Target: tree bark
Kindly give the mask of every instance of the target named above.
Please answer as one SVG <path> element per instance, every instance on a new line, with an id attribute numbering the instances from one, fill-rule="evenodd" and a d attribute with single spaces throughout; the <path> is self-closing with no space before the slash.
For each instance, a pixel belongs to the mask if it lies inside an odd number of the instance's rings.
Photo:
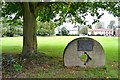
<path id="1" fill-rule="evenodd" d="M 23 5 L 23 11 L 24 9 L 23 13 L 24 11 L 23 16 L 23 42 L 22 57 L 24 58 L 28 58 L 36 54 L 37 52 L 37 44 L 36 29 L 36 25 L 35 10 L 33 6 L 32 8 L 29 2 L 24 2 Z"/>

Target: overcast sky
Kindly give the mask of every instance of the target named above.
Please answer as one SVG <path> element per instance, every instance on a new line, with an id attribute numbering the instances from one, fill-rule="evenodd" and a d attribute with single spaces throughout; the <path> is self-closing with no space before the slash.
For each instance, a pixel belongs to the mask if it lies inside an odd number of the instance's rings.
<path id="1" fill-rule="evenodd" d="M 110 15 L 107 11 L 102 11 L 100 12 L 105 14 L 101 17 L 100 21 L 103 22 L 104 22 L 105 26 L 105 28 L 108 26 L 111 20 L 115 20 L 115 25 L 118 26 L 118 17 L 114 17 L 111 13 Z M 92 24 L 94 17 L 93 17 L 89 15 L 85 17 L 87 18 L 85 19 L 89 22 L 86 24 Z M 70 28 L 74 25 L 70 23 L 63 23 L 64 25 Z M 95 24 L 91 26 L 93 27 L 94 29 Z"/>
<path id="2" fill-rule="evenodd" d="M 106 11 L 101 11 L 105 14 L 101 17 L 100 21 L 103 22 L 104 22 L 106 28 L 108 26 L 111 20 L 115 20 L 115 25 L 118 26 L 118 18 L 113 16 L 112 14 L 108 14 L 108 12 Z M 89 16 L 86 17 L 86 18 L 89 22 L 91 24 L 93 20 L 93 17 Z M 94 26 L 94 25 L 93 24 L 93 26 Z"/>

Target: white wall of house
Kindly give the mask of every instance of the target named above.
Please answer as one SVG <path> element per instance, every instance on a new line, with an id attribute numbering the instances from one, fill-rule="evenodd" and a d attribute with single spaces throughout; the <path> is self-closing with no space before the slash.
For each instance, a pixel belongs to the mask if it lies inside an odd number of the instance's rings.
<path id="1" fill-rule="evenodd" d="M 69 32 L 69 34 L 73 35 L 77 35 L 78 33 L 78 29 L 75 28 L 74 30 L 74 28 L 72 29 L 67 28 L 67 29 Z M 55 34 L 59 34 L 59 32 L 57 28 L 54 30 Z"/>
<path id="2" fill-rule="evenodd" d="M 69 30 L 69 34 L 72 34 L 70 35 L 75 34 L 73 35 L 77 34 L 76 35 L 78 34 L 78 30 Z"/>
<path id="3" fill-rule="evenodd" d="M 94 34 L 95 35 L 101 34 L 99 35 L 113 35 L 113 29 L 88 29 L 88 34 L 90 35 Z"/>
<path id="4" fill-rule="evenodd" d="M 60 31 L 62 27 L 66 27 L 66 28 L 69 32 L 70 35 L 74 35 L 78 34 L 78 27 L 73 27 L 76 25 L 70 24 L 68 25 L 63 25 L 56 27 L 54 31 L 56 36 L 56 34 L 59 34 L 59 29 Z"/>

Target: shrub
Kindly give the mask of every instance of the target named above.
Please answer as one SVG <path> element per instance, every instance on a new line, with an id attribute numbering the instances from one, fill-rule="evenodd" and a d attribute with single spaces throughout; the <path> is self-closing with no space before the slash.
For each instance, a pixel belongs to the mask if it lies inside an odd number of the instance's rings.
<path id="1" fill-rule="evenodd" d="M 7 73 L 17 72 L 21 72 L 22 70 L 22 65 L 21 65 L 16 61 L 15 60 L 12 56 L 8 55 L 10 56 L 6 55 L 8 56 L 3 56 L 2 59 L 2 69 Z"/>

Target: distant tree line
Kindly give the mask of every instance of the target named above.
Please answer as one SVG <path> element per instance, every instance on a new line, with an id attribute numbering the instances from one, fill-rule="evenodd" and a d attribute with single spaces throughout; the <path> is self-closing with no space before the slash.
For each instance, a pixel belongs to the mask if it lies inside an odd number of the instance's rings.
<path id="1" fill-rule="evenodd" d="M 47 22 L 43 22 L 37 21 L 37 33 L 35 33 L 39 36 L 50 36 L 54 34 L 54 30 L 56 27 L 56 25 L 51 21 Z"/>
<path id="2" fill-rule="evenodd" d="M 57 36 L 68 36 L 69 34 L 69 29 L 68 31 L 64 25 L 58 32 Z"/>
<path id="3" fill-rule="evenodd" d="M 60 36 L 79 36 L 77 35 L 82 34 L 87 35 L 88 33 L 88 29 L 91 29 L 93 27 L 90 25 L 85 25 L 87 26 L 83 25 L 85 26 L 81 25 L 83 26 L 74 26 L 74 28 L 77 28 L 77 32 L 79 33 L 75 34 L 70 34 L 70 31 L 65 28 L 67 27 L 64 26 L 60 29 L 58 30 L 58 34 L 55 35 Z"/>
<path id="4" fill-rule="evenodd" d="M 8 23 L 6 18 L 1 18 L 4 19 L 4 22 L 2 22 L 0 29 L 1 30 L 0 33 L 2 37 L 6 37 L 4 36 L 8 37 L 21 36 L 23 36 L 23 28 L 22 24 L 17 24 L 15 23 L 11 25 L 9 21 Z M 37 21 L 37 30 L 36 35 L 41 36 L 49 36 L 54 34 L 54 30 L 56 26 L 52 21 L 47 22 L 43 22 Z"/>

